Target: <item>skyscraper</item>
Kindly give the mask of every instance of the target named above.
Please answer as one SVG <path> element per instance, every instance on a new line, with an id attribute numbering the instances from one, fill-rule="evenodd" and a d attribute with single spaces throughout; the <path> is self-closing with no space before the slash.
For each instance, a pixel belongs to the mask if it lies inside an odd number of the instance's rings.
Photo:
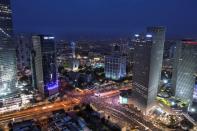
<path id="1" fill-rule="evenodd" d="M 10 40 L 13 34 L 12 18 L 12 13 L 11 9 L 10 0 L 1 0 L 0 3 L 0 17 L 1 15 L 0 22 L 0 37 L 1 41 L 5 43 L 6 44 L 10 43 L 11 42 Z"/>
<path id="2" fill-rule="evenodd" d="M 76 43 L 75 42 L 71 42 L 69 46 L 70 48 L 70 56 L 71 58 L 75 58 L 76 56 Z"/>
<path id="3" fill-rule="evenodd" d="M 53 36 L 43 35 L 36 35 L 32 37 L 33 42 L 32 61 L 33 79 L 33 83 L 34 87 L 37 87 L 38 89 L 45 97 L 50 96 L 57 93 L 58 91 L 57 75 L 56 60 L 56 54 L 54 37 Z"/>
<path id="4" fill-rule="evenodd" d="M 79 61 L 76 57 L 76 43 L 75 42 L 71 42 L 69 46 L 68 56 L 69 54 L 68 58 L 69 56 L 69 66 L 72 71 L 77 71 L 79 67 Z"/>
<path id="5" fill-rule="evenodd" d="M 176 49 L 174 58 L 173 67 L 172 81 L 174 94 L 176 98 L 179 98 L 187 102 L 189 103 L 190 105 L 193 99 L 193 95 L 195 84 L 195 75 L 197 68 L 197 41 L 187 40 L 183 40 L 185 41 L 177 41 L 176 45 Z"/>
<path id="6" fill-rule="evenodd" d="M 1 0 L 0 3 L 0 44 L 0 97 L 3 96 L 7 95 L 16 91 L 16 59 L 15 46 L 12 41 L 12 34 L 13 30 L 12 23 L 12 13 L 10 5 L 10 0 Z"/>
<path id="7" fill-rule="evenodd" d="M 30 56 L 32 48 L 32 42 L 31 35 L 25 34 L 18 34 L 17 36 L 16 34 L 14 41 L 15 39 L 16 45 L 16 49 L 17 65 L 18 69 L 23 69 L 25 67 L 30 67 Z"/>
<path id="8" fill-rule="evenodd" d="M 149 108 L 153 105 L 156 98 L 159 84 L 161 75 L 162 62 L 163 58 L 163 53 L 165 37 L 165 28 L 161 27 L 151 27 L 147 29 L 148 34 L 145 36 L 135 35 L 134 46 L 134 55 L 133 76 L 133 90 L 134 88 L 133 94 L 135 101 L 136 106 L 138 107 L 146 114 Z"/>
<path id="9" fill-rule="evenodd" d="M 43 73 L 42 55 L 41 46 L 41 40 L 40 36 L 35 35 L 33 36 L 32 37 L 32 47 L 30 61 L 31 61 L 32 77 L 32 86 L 37 89 L 38 89 L 38 90 L 44 97 L 45 92 L 44 90 Z"/>
<path id="10" fill-rule="evenodd" d="M 17 90 L 16 85 L 16 61 L 15 50 L 11 49 L 3 48 L 0 47 L 0 97 L 8 95 L 16 91 Z M 1 41 L 0 44 L 2 44 Z"/>

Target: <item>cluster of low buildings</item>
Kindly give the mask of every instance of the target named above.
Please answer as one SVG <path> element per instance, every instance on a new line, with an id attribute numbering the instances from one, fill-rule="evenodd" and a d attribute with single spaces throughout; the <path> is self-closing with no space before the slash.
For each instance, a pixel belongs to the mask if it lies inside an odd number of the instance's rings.
<path id="1" fill-rule="evenodd" d="M 37 124 L 36 123 L 35 121 L 31 120 L 28 120 L 20 122 L 16 123 L 13 123 L 11 126 L 11 130 L 16 131 L 27 131 L 31 130 L 36 131 L 41 131 L 41 127 Z"/>
<path id="2" fill-rule="evenodd" d="M 84 119 L 80 117 L 76 117 L 74 118 L 63 111 L 56 111 L 58 112 L 54 112 L 52 118 L 50 118 L 49 123 L 49 125 L 48 130 L 50 131 L 54 131 L 58 130 L 61 131 L 77 131 L 81 130 L 86 131 L 90 131 L 90 130 L 87 126 L 87 124 Z"/>

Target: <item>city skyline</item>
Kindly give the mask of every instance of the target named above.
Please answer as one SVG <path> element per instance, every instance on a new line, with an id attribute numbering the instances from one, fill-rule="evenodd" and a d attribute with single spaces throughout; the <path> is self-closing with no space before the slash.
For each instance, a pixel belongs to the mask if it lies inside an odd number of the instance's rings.
<path id="1" fill-rule="evenodd" d="M 0 131 L 14 130 L 21 131 L 27 130 L 38 131 L 54 131 L 58 130 L 75 131 L 129 131 L 133 130 L 146 131 L 168 131 L 172 130 L 183 131 L 197 131 L 197 41 L 195 38 L 197 33 L 194 27 L 197 26 L 197 19 L 194 12 L 197 11 L 195 7 L 195 1 L 187 2 L 184 0 L 164 1 L 152 0 L 148 1 L 142 0 L 106 0 L 74 0 L 70 1 L 60 0 L 56 2 L 47 0 L 36 0 L 32 1 L 18 0 L 0 0 Z"/>
<path id="2" fill-rule="evenodd" d="M 12 4 L 14 21 L 15 32 L 44 33 L 50 33 L 55 35 L 59 37 L 71 37 L 78 38 L 81 36 L 89 36 L 93 38 L 104 38 L 122 36 L 129 36 L 134 33 L 138 32 L 142 32 L 145 27 L 150 26 L 154 26 L 161 25 L 167 27 L 167 38 L 180 38 L 184 37 L 188 38 L 193 38 L 197 37 L 197 31 L 193 27 L 197 26 L 197 19 L 195 16 L 195 12 L 197 12 L 197 8 L 195 8 L 197 1 L 193 0 L 190 0 L 190 2 L 183 0 L 176 0 L 172 1 L 168 0 L 162 1 L 153 0 L 147 1 L 143 0 L 133 1 L 128 0 L 122 1 L 112 1 L 98 0 L 92 1 L 88 0 L 82 1 L 77 0 L 71 1 L 67 1 L 61 0 L 55 3 L 50 2 L 45 0 L 40 1 L 40 0 L 29 1 L 21 0 L 11 0 Z M 30 5 L 32 6 L 25 6 Z"/>

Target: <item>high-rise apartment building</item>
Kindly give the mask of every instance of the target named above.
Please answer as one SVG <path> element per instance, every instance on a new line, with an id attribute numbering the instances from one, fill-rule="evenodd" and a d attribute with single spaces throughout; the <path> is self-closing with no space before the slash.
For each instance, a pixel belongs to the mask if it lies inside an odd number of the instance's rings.
<path id="1" fill-rule="evenodd" d="M 195 84 L 195 74 L 197 70 L 197 41 L 187 40 L 183 40 L 185 41 L 177 41 L 176 45 L 176 49 L 174 58 L 173 67 L 172 81 L 173 89 L 175 97 L 181 99 L 189 103 L 190 105 L 193 100 L 193 95 Z"/>
<path id="2" fill-rule="evenodd" d="M 134 100 L 137 107 L 139 108 L 146 114 L 149 108 L 153 105 L 156 98 L 160 80 L 161 76 L 162 63 L 163 57 L 163 53 L 165 37 L 165 28 L 161 27 L 151 27 L 147 29 L 148 34 L 144 36 L 143 35 L 141 36 L 137 34 L 135 35 L 134 44 L 134 52 L 133 79 L 133 90 L 134 88 L 133 95 L 135 100 Z"/>

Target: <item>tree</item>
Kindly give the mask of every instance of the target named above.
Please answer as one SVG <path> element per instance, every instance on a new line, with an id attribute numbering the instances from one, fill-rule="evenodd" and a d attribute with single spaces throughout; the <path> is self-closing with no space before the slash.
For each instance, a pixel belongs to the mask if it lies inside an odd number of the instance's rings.
<path id="1" fill-rule="evenodd" d="M 170 125 L 175 125 L 175 120 L 171 114 L 170 119 Z"/>

